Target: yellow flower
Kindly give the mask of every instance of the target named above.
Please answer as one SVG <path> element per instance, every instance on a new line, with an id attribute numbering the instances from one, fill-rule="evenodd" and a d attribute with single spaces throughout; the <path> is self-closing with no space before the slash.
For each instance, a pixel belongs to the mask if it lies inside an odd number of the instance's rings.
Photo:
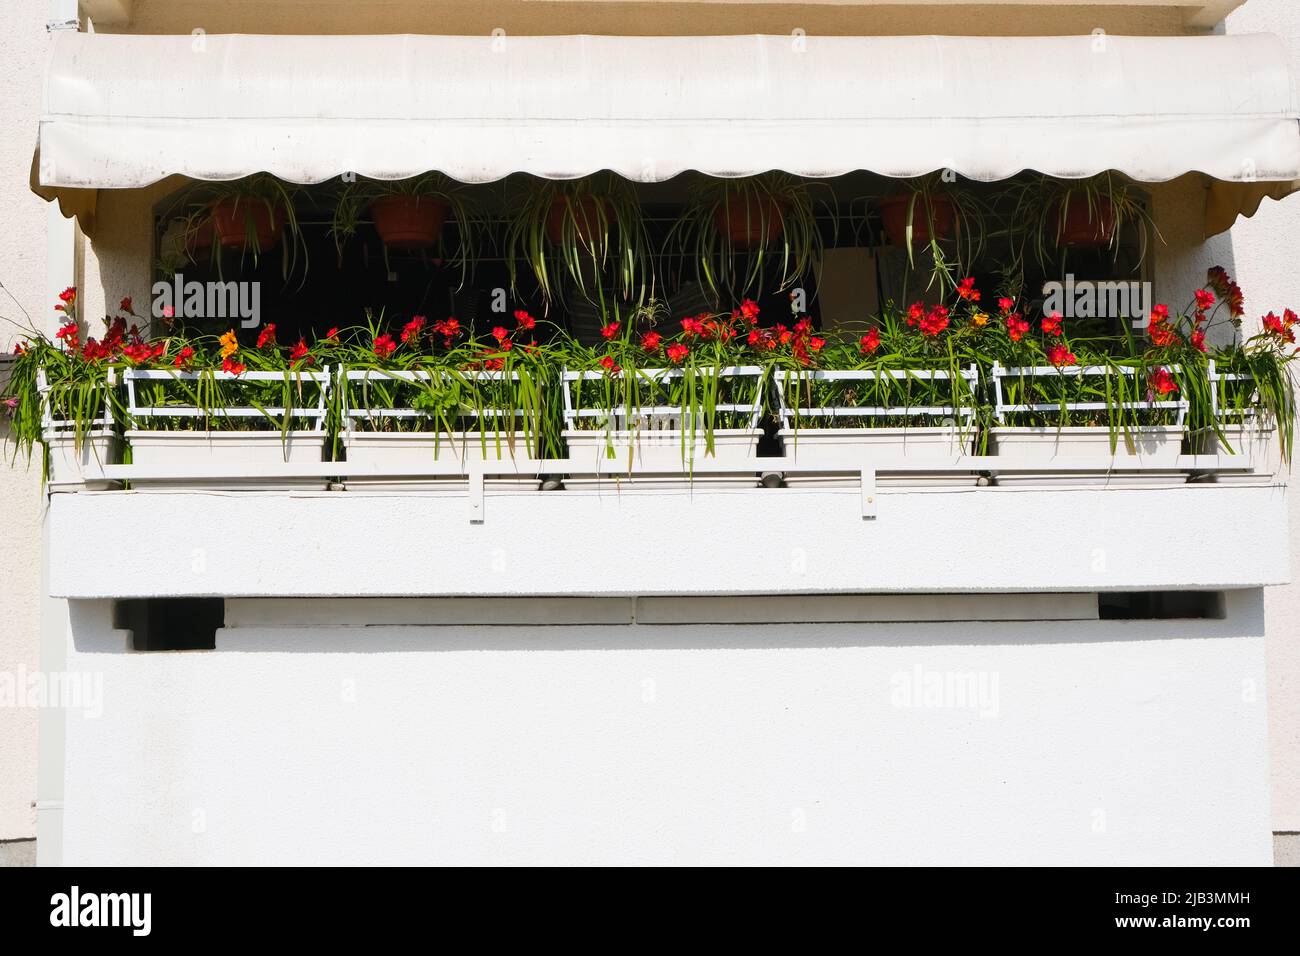
<path id="1" fill-rule="evenodd" d="M 232 329 L 220 337 L 221 351 L 221 355 L 223 359 L 228 358 L 237 352 L 239 348 L 238 342 L 235 334 Z"/>
<path id="2" fill-rule="evenodd" d="M 976 312 L 972 318 L 972 323 L 978 327 L 983 327 L 989 322 L 989 315 L 982 312 Z"/>

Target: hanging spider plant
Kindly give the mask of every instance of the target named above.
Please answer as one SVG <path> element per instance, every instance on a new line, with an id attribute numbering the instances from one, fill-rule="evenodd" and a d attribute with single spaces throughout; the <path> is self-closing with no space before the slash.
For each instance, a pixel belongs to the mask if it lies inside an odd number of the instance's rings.
<path id="1" fill-rule="evenodd" d="M 472 259 L 482 219 L 471 203 L 463 186 L 437 171 L 422 176 L 398 181 L 361 180 L 344 184 L 335 197 L 331 231 L 341 258 L 345 243 L 354 236 L 365 215 L 371 216 L 384 246 L 385 262 L 390 248 L 408 250 L 438 247 L 440 256 L 460 268 L 463 281 Z M 444 248 L 444 226 L 450 220 L 457 227 L 457 237 L 453 249 Z"/>
<path id="2" fill-rule="evenodd" d="M 1059 251 L 1080 247 L 1107 248 L 1117 257 L 1124 236 L 1136 230 L 1138 242 L 1138 265 L 1144 262 L 1152 239 L 1163 241 L 1151 215 L 1144 194 L 1119 174 L 1108 171 L 1086 179 L 1064 180 L 1038 175 L 1011 189 L 1013 201 L 1014 246 L 1017 260 L 1023 263 L 1026 252 L 1032 253 L 1040 267 L 1047 271 Z"/>
<path id="3" fill-rule="evenodd" d="M 241 265 L 249 257 L 255 267 L 263 254 L 283 245 L 282 274 L 286 282 L 301 262 L 304 281 L 309 264 L 309 253 L 294 206 L 301 189 L 265 173 L 257 174 L 229 182 L 197 184 L 184 192 L 164 215 L 164 219 L 179 219 L 183 224 L 182 244 L 187 255 L 195 261 L 206 252 L 219 275 L 223 275 L 222 249 L 239 250 Z"/>
<path id="4" fill-rule="evenodd" d="M 892 244 L 906 249 L 909 268 L 916 268 L 916 250 L 921 249 L 928 253 L 931 264 L 931 273 L 926 289 L 934 289 L 941 298 L 955 290 L 960 276 L 968 275 L 983 250 L 986 238 L 986 207 L 978 198 L 941 173 L 933 173 L 925 176 L 902 180 L 895 192 L 874 201 L 887 240 Z"/>
<path id="5" fill-rule="evenodd" d="M 809 183 L 783 172 L 773 172 L 737 179 L 705 178 L 693 184 L 685 210 L 668 235 L 668 245 L 694 266 L 697 279 L 718 298 L 740 298 L 768 288 L 782 291 L 801 281 L 814 282 L 825 243 L 816 212 L 821 205 L 834 226 L 834 205 L 816 201 Z"/>
<path id="6" fill-rule="evenodd" d="M 532 180 L 517 202 L 507 230 L 505 252 L 513 286 L 517 287 L 519 268 L 530 269 L 546 302 L 555 301 L 564 282 L 569 280 L 589 301 L 604 303 L 612 297 L 640 302 L 653 287 L 648 238 L 634 184 L 612 173 L 605 172 L 575 180 Z"/>

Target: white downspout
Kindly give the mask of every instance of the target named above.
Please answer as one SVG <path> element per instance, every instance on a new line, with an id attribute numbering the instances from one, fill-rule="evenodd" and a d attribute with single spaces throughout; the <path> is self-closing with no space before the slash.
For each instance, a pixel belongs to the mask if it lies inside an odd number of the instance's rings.
<path id="1" fill-rule="evenodd" d="M 40 710 L 36 812 L 37 866 L 58 866 L 63 864 L 63 817 L 66 735 L 66 712 L 62 707 L 46 706 Z M 40 324 L 47 335 L 55 332 L 56 314 L 49 306 L 66 287 L 79 285 L 76 266 L 77 230 L 75 220 L 63 216 L 56 201 L 49 204 L 47 212 L 47 279 L 46 312 Z M 43 523 L 40 619 L 40 667 L 46 675 L 59 674 L 67 670 L 69 633 L 69 611 L 67 601 L 49 597 L 49 531 L 47 510 Z M 79 14 L 77 0 L 50 0 L 50 29 L 77 29 Z"/>

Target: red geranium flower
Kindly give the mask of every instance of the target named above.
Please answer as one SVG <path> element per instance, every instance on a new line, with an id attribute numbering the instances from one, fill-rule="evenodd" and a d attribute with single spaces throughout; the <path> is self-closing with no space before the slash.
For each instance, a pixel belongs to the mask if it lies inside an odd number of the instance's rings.
<path id="1" fill-rule="evenodd" d="M 878 329 L 873 327 L 866 334 L 861 337 L 859 344 L 860 350 L 863 354 L 870 355 L 879 349 L 881 343 Z"/>
<path id="2" fill-rule="evenodd" d="M 1178 386 L 1172 374 L 1166 368 L 1156 368 L 1149 377 L 1149 385 L 1152 391 L 1162 397 L 1178 391 Z"/>
<path id="3" fill-rule="evenodd" d="M 1012 342 L 1016 342 L 1020 341 L 1026 333 L 1030 331 L 1031 326 L 1029 322 L 1023 319 L 1023 316 L 1019 313 L 1012 313 L 1006 316 L 1006 322 L 1009 336 Z"/>
<path id="4" fill-rule="evenodd" d="M 667 346 L 667 357 L 675 364 L 680 364 L 689 354 L 689 349 L 686 345 L 679 343 L 675 343 Z"/>
<path id="5" fill-rule="evenodd" d="M 739 310 L 741 317 L 751 324 L 757 320 L 760 310 L 756 302 L 750 299 L 745 299 L 742 303 Z"/>
<path id="6" fill-rule="evenodd" d="M 937 337 L 949 324 L 949 311 L 944 305 L 935 305 L 919 322 L 920 330 L 925 337 Z"/>
<path id="7" fill-rule="evenodd" d="M 1063 334 L 1062 327 L 1063 317 L 1058 313 L 1053 312 L 1050 316 L 1045 316 L 1042 320 L 1042 328 L 1043 332 L 1050 335 L 1059 337 Z"/>
<path id="8" fill-rule="evenodd" d="M 958 284 L 956 291 L 961 298 L 971 302 L 979 302 L 982 294 L 974 288 L 976 279 L 973 277 L 967 277 Z"/>
<path id="9" fill-rule="evenodd" d="M 1073 365 L 1077 364 L 1077 359 L 1075 355 L 1067 349 L 1065 345 L 1058 343 L 1049 347 L 1047 351 L 1047 357 L 1050 364 L 1057 367 Z"/>
<path id="10" fill-rule="evenodd" d="M 652 352 L 657 351 L 660 347 L 662 339 L 661 334 L 652 330 L 644 333 L 641 339 L 641 346 L 645 351 Z"/>
<path id="11" fill-rule="evenodd" d="M 620 328 L 620 323 L 616 322 L 612 322 L 600 328 L 601 335 L 607 340 L 612 340 L 617 336 Z"/>
<path id="12" fill-rule="evenodd" d="M 516 310 L 514 314 L 517 324 L 520 329 L 529 330 L 535 329 L 536 321 L 526 310 Z"/>
<path id="13" fill-rule="evenodd" d="M 397 345 L 390 334 L 384 334 L 375 338 L 373 345 L 373 351 L 375 355 L 381 358 L 385 358 L 391 356 L 396 349 Z"/>

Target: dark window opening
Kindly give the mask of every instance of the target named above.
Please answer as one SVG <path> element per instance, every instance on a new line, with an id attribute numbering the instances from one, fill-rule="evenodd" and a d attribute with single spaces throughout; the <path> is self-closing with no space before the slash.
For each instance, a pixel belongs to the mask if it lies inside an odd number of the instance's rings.
<path id="1" fill-rule="evenodd" d="M 1225 599 L 1223 592 L 1191 591 L 1155 591 L 1151 592 L 1106 592 L 1098 594 L 1098 606 L 1099 618 L 1104 620 L 1222 619 L 1225 615 L 1224 603 Z"/>
<path id="2" fill-rule="evenodd" d="M 132 648 L 137 651 L 214 650 L 216 630 L 224 626 L 224 598 L 160 598 L 155 599 L 128 599 L 114 602 L 114 627 L 132 631 Z"/>

